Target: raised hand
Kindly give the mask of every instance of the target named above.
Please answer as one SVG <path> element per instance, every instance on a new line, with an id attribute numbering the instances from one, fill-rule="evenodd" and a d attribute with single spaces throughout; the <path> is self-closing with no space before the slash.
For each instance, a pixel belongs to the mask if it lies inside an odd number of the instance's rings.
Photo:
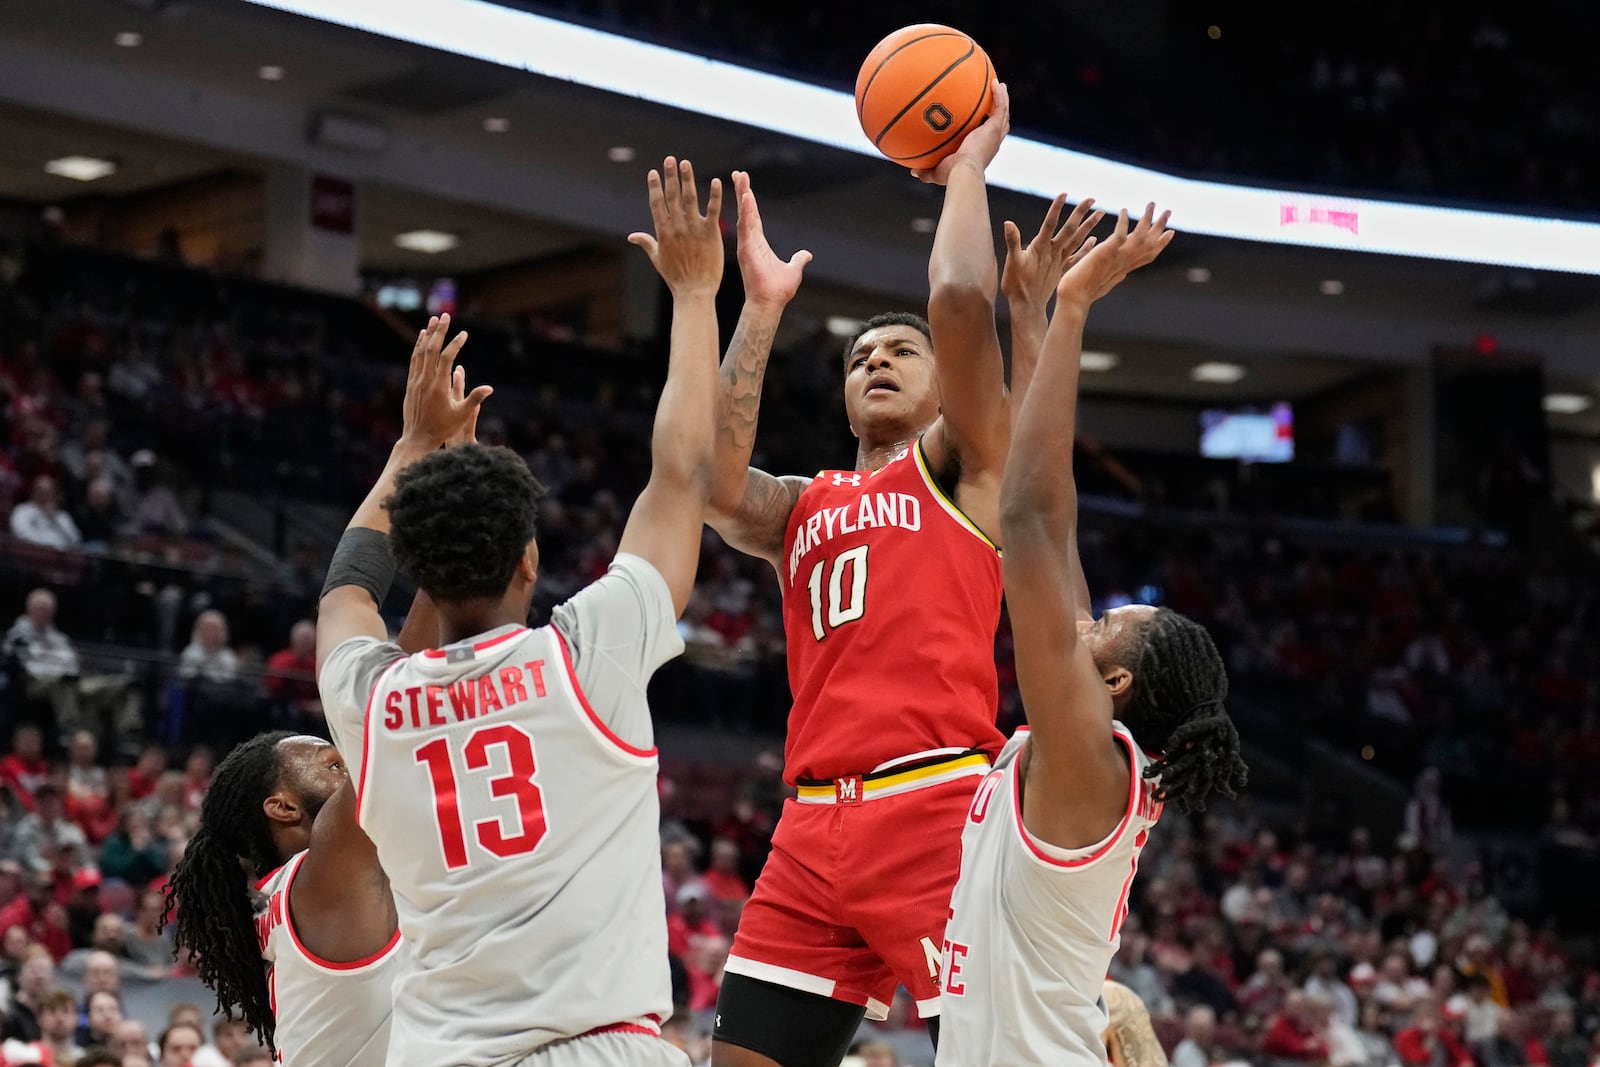
<path id="1" fill-rule="evenodd" d="M 958 166 L 975 163 L 981 171 L 985 171 L 996 155 L 1009 129 L 1009 93 L 1005 84 L 997 80 L 993 84 L 992 110 L 984 123 L 968 132 L 957 151 L 930 170 L 914 170 L 912 174 L 927 184 L 946 185 L 951 172 Z"/>
<path id="2" fill-rule="evenodd" d="M 1030 306 L 1043 310 L 1064 274 L 1095 246 L 1096 239 L 1089 234 L 1104 218 L 1105 212 L 1094 210 L 1094 198 L 1087 198 L 1076 205 L 1063 224 L 1056 228 L 1067 197 L 1061 193 L 1052 203 L 1038 231 L 1026 246 L 1021 244 L 1020 230 L 1013 221 L 1005 221 L 1003 228 L 1008 251 L 1001 279 L 1001 287 L 1012 307 Z"/>
<path id="3" fill-rule="evenodd" d="M 1111 291 L 1131 272 L 1150 263 L 1170 244 L 1176 232 L 1166 228 L 1171 212 L 1166 210 L 1157 218 L 1154 203 L 1150 203 L 1136 225 L 1130 228 L 1128 211 L 1121 212 L 1111 234 L 1086 253 L 1063 277 L 1057 287 L 1058 300 L 1077 301 L 1085 308 Z"/>
<path id="4" fill-rule="evenodd" d="M 464 332 L 459 333 L 446 345 L 445 340 L 450 324 L 450 315 L 433 317 L 419 336 L 412 352 L 403 407 L 403 437 L 428 447 L 438 447 L 472 434 L 481 404 L 493 392 L 489 386 L 479 386 L 466 395 L 464 371 L 457 383 L 454 362 L 469 336 Z"/>
<path id="5" fill-rule="evenodd" d="M 469 417 L 461 424 L 456 432 L 444 442 L 446 447 L 453 447 L 463 444 L 476 443 L 475 428 L 481 409 L 481 402 L 471 408 Z M 467 398 L 465 386 L 466 375 L 465 368 L 459 365 L 454 368 L 451 380 L 451 394 L 455 403 L 464 404 Z"/>
<path id="6" fill-rule="evenodd" d="M 747 302 L 768 306 L 784 307 L 793 298 L 798 289 L 805 266 L 812 260 L 812 254 L 805 250 L 797 251 L 786 263 L 774 253 L 765 236 L 759 209 L 746 172 L 734 171 L 732 177 L 735 190 L 738 221 L 738 260 Z"/>
<path id="7" fill-rule="evenodd" d="M 696 294 L 715 294 L 722 278 L 724 252 L 719 223 L 722 199 L 722 187 L 719 179 L 712 179 L 705 213 L 701 213 L 691 162 L 668 156 L 661 171 L 651 170 L 648 176 L 649 203 L 656 232 L 655 236 L 641 232 L 632 233 L 627 240 L 644 250 L 675 297 Z"/>

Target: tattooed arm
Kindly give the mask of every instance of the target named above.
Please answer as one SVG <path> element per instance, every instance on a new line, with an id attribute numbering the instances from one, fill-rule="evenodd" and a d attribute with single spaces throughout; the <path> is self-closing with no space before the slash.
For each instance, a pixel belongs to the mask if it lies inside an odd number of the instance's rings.
<path id="1" fill-rule="evenodd" d="M 1154 1032 L 1147 1007 L 1140 998 L 1125 986 L 1109 980 L 1104 983 L 1103 997 L 1108 1009 L 1110 1023 L 1104 1036 L 1110 1060 L 1117 1067 L 1168 1067 L 1168 1059 Z"/>
<path id="2" fill-rule="evenodd" d="M 717 408 L 716 475 L 708 507 L 708 522 L 733 547 L 779 567 L 788 518 L 808 480 L 794 477 L 778 478 L 748 466 L 754 448 L 762 386 L 774 336 L 784 308 L 797 290 L 802 271 L 811 258 L 809 251 L 798 251 L 787 264 L 777 258 L 767 242 L 748 175 L 736 171 L 733 176 L 739 211 L 738 254 L 747 299 L 721 368 Z"/>

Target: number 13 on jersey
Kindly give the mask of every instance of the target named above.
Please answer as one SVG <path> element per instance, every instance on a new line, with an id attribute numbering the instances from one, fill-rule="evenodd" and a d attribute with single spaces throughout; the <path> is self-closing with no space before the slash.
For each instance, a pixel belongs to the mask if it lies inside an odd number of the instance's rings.
<path id="1" fill-rule="evenodd" d="M 469 774 L 492 769 L 496 749 L 503 753 L 507 770 L 487 779 L 488 793 L 493 799 L 514 799 L 515 805 L 493 804 L 490 817 L 474 819 L 471 827 L 478 845 L 496 858 L 505 859 L 530 853 L 539 845 L 548 830 L 541 789 L 534 783 L 537 770 L 532 737 L 517 725 L 502 723 L 478 728 L 463 739 L 441 736 L 415 749 L 414 761 L 426 767 L 432 787 L 437 826 L 447 868 L 453 871 L 469 865 L 466 821 L 450 741 L 461 740 L 462 759 Z M 481 800 L 473 810 L 484 811 Z"/>
<path id="2" fill-rule="evenodd" d="M 811 619 L 815 639 L 820 642 L 833 630 L 862 618 L 866 609 L 868 545 L 859 545 L 832 558 L 818 561 L 810 572 L 808 583 L 811 605 Z"/>

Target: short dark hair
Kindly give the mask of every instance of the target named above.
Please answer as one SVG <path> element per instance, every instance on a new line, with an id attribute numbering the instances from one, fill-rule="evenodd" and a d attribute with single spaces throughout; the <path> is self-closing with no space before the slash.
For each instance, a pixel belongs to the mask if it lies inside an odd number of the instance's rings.
<path id="1" fill-rule="evenodd" d="M 205 1034 L 201 1028 L 189 1022 L 178 1022 L 170 1025 L 160 1034 L 157 1044 L 160 1052 L 165 1055 L 171 1036 L 178 1030 L 187 1029 L 194 1032 L 203 1044 L 205 1040 Z"/>
<path id="2" fill-rule="evenodd" d="M 103 1047 L 95 1046 L 84 1051 L 75 1062 L 75 1067 L 122 1067 L 122 1057 L 108 1049 Z"/>
<path id="3" fill-rule="evenodd" d="M 867 333 L 880 328 L 892 326 L 907 326 L 918 330 L 932 344 L 930 323 L 923 316 L 913 312 L 893 311 L 878 314 L 863 322 L 845 346 L 843 357 L 847 364 L 861 338 Z"/>
<path id="4" fill-rule="evenodd" d="M 454 603 L 503 596 L 519 559 L 535 535 L 537 504 L 546 492 L 517 454 L 505 448 L 468 444 L 434 452 L 399 473 L 393 494 L 383 503 L 391 519 L 390 543 L 397 567 L 436 602 Z"/>
<path id="5" fill-rule="evenodd" d="M 1146 778 L 1160 778 L 1157 800 L 1174 803 L 1181 812 L 1204 809 L 1206 796 L 1213 792 L 1232 798 L 1247 779 L 1247 768 L 1239 754 L 1240 738 L 1223 705 L 1229 690 L 1226 666 L 1204 626 L 1170 609 L 1160 608 L 1133 628 L 1117 659 L 1133 674 L 1132 692 L 1120 715 L 1144 747 L 1162 753 L 1145 771 Z"/>
<path id="6" fill-rule="evenodd" d="M 77 1004 L 76 999 L 72 992 L 64 988 L 57 987 L 50 990 L 41 999 L 40 1006 L 42 1010 L 47 1010 L 64 1008 L 76 1012 Z"/>
<path id="7" fill-rule="evenodd" d="M 120 1013 L 124 1008 L 124 1003 L 118 991 L 106 989 L 104 990 L 98 990 L 88 995 L 85 1000 L 84 1004 L 86 1008 L 90 1006 L 96 997 L 105 996 L 111 997 L 117 1006 Z"/>

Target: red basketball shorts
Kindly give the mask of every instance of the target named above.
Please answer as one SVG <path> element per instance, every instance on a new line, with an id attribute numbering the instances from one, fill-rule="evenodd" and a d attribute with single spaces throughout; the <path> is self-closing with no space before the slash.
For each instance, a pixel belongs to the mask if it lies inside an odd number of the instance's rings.
<path id="1" fill-rule="evenodd" d="M 952 892 L 959 873 L 961 830 L 987 761 L 980 761 L 971 774 L 894 795 L 828 803 L 788 800 L 774 834 L 772 850 L 742 914 L 726 971 L 864 1006 L 870 1019 L 883 1019 L 899 986 L 908 988 L 922 1017 L 938 1015 L 940 953 Z"/>

